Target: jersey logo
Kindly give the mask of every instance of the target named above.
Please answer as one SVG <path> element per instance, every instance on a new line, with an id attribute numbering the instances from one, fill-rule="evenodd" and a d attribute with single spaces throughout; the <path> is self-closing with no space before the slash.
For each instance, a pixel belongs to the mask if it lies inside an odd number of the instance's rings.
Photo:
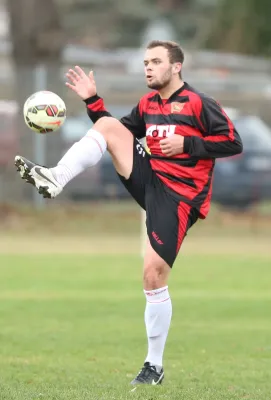
<path id="1" fill-rule="evenodd" d="M 185 103 L 176 102 L 172 102 L 171 105 L 171 113 L 180 113 L 184 107 L 185 105 Z"/>
<path id="2" fill-rule="evenodd" d="M 155 138 L 157 137 L 160 138 L 165 138 L 170 136 L 174 134 L 175 133 L 176 125 L 153 125 L 149 127 L 146 132 L 146 136 L 151 136 Z"/>

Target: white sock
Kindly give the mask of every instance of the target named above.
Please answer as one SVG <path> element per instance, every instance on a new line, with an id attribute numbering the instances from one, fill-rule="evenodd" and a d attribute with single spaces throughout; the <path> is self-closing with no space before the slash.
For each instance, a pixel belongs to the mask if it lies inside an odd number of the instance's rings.
<path id="1" fill-rule="evenodd" d="M 147 302 L 145 312 L 145 322 L 148 340 L 148 353 L 145 362 L 147 361 L 151 364 L 156 366 L 159 371 L 163 364 L 163 354 L 172 316 L 172 305 L 168 289 L 168 285 L 159 289 L 151 290 L 144 290 Z"/>
<path id="2" fill-rule="evenodd" d="M 58 163 L 56 167 L 50 169 L 57 182 L 63 186 L 64 186 L 71 180 L 76 176 L 88 168 L 98 163 L 102 157 L 107 148 L 107 144 L 102 134 L 97 131 L 91 128 L 87 133 L 81 140 L 77 142 L 67 151 L 63 157 Z"/>

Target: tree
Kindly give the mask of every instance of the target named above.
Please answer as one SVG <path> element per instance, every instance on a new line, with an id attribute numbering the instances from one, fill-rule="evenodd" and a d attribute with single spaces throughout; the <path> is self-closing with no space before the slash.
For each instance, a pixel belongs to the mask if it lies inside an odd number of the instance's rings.
<path id="1" fill-rule="evenodd" d="M 271 55 L 271 27 L 270 23 L 271 3 L 269 0 L 223 0 L 218 10 L 217 17 L 212 25 L 207 38 L 206 43 L 207 48 L 217 49 L 225 51 L 238 52 L 246 54 L 259 55 L 267 56 Z"/>
<path id="2" fill-rule="evenodd" d="M 54 0 L 8 0 L 7 5 L 11 20 L 11 35 L 13 46 L 13 54 L 14 60 L 17 65 L 31 65 L 40 62 L 47 62 L 54 61 L 60 58 L 61 49 L 63 44 L 63 33 L 60 25 L 57 8 Z"/>

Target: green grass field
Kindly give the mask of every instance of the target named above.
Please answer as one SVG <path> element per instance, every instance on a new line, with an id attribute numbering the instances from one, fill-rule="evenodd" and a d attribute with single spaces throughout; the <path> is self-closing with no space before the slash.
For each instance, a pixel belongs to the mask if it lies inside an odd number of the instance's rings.
<path id="1" fill-rule="evenodd" d="M 165 354 L 164 364 L 166 377 L 162 387 L 139 387 L 132 393 L 129 383 L 142 366 L 146 352 L 146 342 L 143 315 L 145 304 L 141 283 L 142 260 L 139 255 L 140 245 L 140 215 L 136 204 L 124 203 L 51 206 L 40 212 L 28 206 L 15 207 L 10 205 L 0 207 L 0 400 L 80 400 L 135 399 L 222 400 L 230 399 L 271 400 L 271 289 L 270 213 L 227 214 L 214 207 L 207 221 L 201 221 L 189 233 L 170 280 L 170 291 L 173 303 L 173 319 Z"/>
<path id="2" fill-rule="evenodd" d="M 14 254 L 1 250 L 0 259 L 0 399 L 11 400 L 65 400 L 139 399 L 218 400 L 230 399 L 271 400 L 271 255 L 253 252 L 230 255 L 228 247 L 216 251 L 194 252 L 191 238 L 189 251 L 183 253 L 176 264 L 170 282 L 170 288 L 173 304 L 173 319 L 166 350 L 164 364 L 166 377 L 162 387 L 139 387 L 132 393 L 129 383 L 143 363 L 146 351 L 146 344 L 143 314 L 145 303 L 141 285 L 141 258 L 135 254 L 94 255 L 81 253 L 79 244 L 69 249 L 69 254 L 44 254 L 38 251 L 31 254 Z"/>

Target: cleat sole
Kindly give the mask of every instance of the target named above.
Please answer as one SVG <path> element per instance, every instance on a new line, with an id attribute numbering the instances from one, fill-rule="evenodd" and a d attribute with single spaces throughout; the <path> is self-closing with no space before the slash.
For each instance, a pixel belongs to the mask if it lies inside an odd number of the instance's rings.
<path id="1" fill-rule="evenodd" d="M 38 190 L 39 194 L 42 194 L 43 196 L 43 198 L 51 198 L 51 194 L 48 191 L 49 187 L 48 189 L 48 186 L 44 186 L 44 187 L 41 186 Z"/>
<path id="2" fill-rule="evenodd" d="M 23 160 L 22 158 L 17 156 L 16 158 L 15 156 L 15 165 L 17 169 L 17 170 L 20 174 L 21 178 L 26 181 L 26 182 L 31 184 L 34 186 L 35 186 L 35 182 L 32 176 L 31 177 L 31 172 L 27 165 Z"/>

